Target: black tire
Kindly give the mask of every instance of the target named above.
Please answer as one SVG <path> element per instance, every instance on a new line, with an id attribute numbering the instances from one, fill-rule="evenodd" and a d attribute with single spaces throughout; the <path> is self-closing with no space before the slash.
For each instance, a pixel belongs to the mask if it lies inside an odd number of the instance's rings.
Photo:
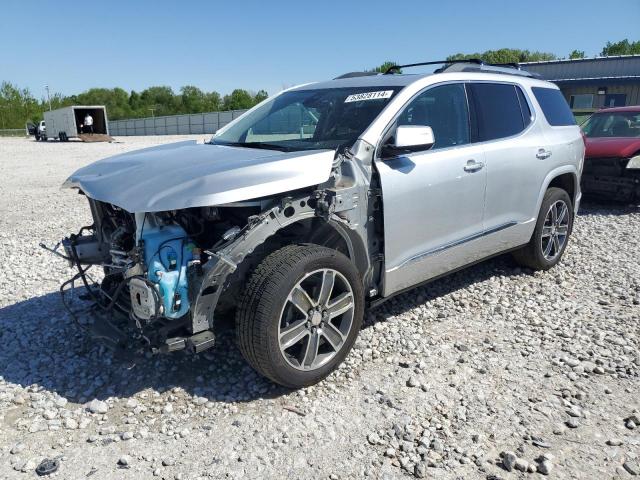
<path id="1" fill-rule="evenodd" d="M 352 348 L 361 327 L 364 309 L 364 296 L 362 283 L 359 273 L 351 261 L 344 255 L 332 249 L 312 244 L 288 245 L 268 255 L 253 271 L 242 295 L 236 316 L 236 335 L 239 348 L 247 362 L 260 374 L 281 385 L 291 388 L 301 388 L 319 382 L 332 372 L 344 359 Z M 285 309 L 289 303 L 289 295 L 297 284 L 315 272 L 324 268 L 341 274 L 340 281 L 351 288 L 353 303 L 353 312 L 348 333 L 344 332 L 341 347 L 331 354 L 330 360 L 314 369 L 304 370 L 291 365 L 290 357 L 285 358 L 285 352 L 281 350 L 279 337 Z M 314 332 L 323 332 L 321 327 L 310 327 Z M 305 340 L 311 343 L 311 335 Z M 307 328 L 312 322 L 306 321 Z"/>
<path id="2" fill-rule="evenodd" d="M 513 256 L 517 263 L 535 270 L 547 270 L 553 267 L 560 261 L 568 243 L 572 230 L 574 217 L 573 204 L 571 199 L 567 192 L 561 188 L 551 187 L 546 192 L 540 210 L 534 231 L 530 241 L 527 245 L 517 251 L 513 252 Z M 543 238 L 543 229 L 547 228 L 545 222 L 552 206 L 557 205 L 561 201 L 567 208 L 567 216 L 566 235 L 559 249 L 554 253 L 552 259 L 545 255 L 545 249 L 553 237 L 548 239 L 546 245 Z M 553 231 L 555 235 L 556 230 L 554 227 Z M 545 235 L 549 234 L 545 230 Z"/>

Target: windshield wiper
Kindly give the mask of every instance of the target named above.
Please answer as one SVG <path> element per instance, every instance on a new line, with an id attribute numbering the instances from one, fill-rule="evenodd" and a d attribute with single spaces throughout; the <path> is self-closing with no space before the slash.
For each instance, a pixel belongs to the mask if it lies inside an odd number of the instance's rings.
<path id="1" fill-rule="evenodd" d="M 221 145 L 239 147 L 260 149 L 273 150 L 285 152 L 296 151 L 290 147 L 274 144 L 263 142 L 227 142 L 213 143 L 211 144 L 217 145 Z"/>

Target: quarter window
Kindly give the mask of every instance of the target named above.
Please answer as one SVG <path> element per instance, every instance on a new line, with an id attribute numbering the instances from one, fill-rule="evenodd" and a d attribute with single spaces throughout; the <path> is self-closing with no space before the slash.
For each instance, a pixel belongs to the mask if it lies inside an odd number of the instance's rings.
<path id="1" fill-rule="evenodd" d="M 487 141 L 512 136 L 524 130 L 526 124 L 530 123 L 531 113 L 525 114 L 521 108 L 521 104 L 516 86 L 508 84 L 486 83 L 474 83 L 469 85 L 475 108 L 476 132 L 478 141 Z M 525 116 L 529 118 L 525 124 Z"/>
<path id="2" fill-rule="evenodd" d="M 548 123 L 552 126 L 559 126 L 576 125 L 575 119 L 563 95 L 558 89 L 538 87 L 532 87 L 533 93 L 541 108 Z"/>
<path id="3" fill-rule="evenodd" d="M 397 125 L 417 125 L 430 126 L 434 133 L 435 143 L 432 149 L 437 149 L 470 143 L 469 118 L 465 90 L 463 84 L 448 84 L 431 88 L 418 95 L 403 111 L 398 120 Z"/>

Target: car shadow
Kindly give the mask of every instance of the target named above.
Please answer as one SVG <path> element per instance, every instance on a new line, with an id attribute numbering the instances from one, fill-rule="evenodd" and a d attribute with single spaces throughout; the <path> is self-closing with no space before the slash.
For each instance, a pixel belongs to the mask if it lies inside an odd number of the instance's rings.
<path id="1" fill-rule="evenodd" d="M 43 389 L 54 392 L 72 402 L 83 403 L 94 398 L 103 399 L 110 397 L 127 398 L 149 389 L 162 393 L 177 388 L 195 396 L 216 402 L 244 402 L 262 398 L 273 398 L 291 391 L 278 386 L 256 374 L 244 360 L 234 344 L 232 330 L 223 328 L 215 347 L 196 356 L 181 352 L 165 355 L 140 355 L 134 363 L 115 356 L 111 350 L 94 341 L 90 342 L 84 330 L 74 322 L 63 306 L 57 291 L 17 303 L 0 309 L 0 378 L 33 391 Z"/>
<path id="2" fill-rule="evenodd" d="M 196 355 L 179 352 L 166 355 L 150 355 L 137 357 L 134 363 L 124 360 L 103 345 L 89 340 L 84 330 L 74 322 L 63 306 L 57 291 L 0 308 L 0 378 L 32 391 L 45 390 L 54 392 L 72 402 L 82 404 L 94 398 L 105 399 L 109 397 L 128 398 L 147 390 L 163 393 L 177 388 L 191 395 L 215 402 L 247 402 L 262 398 L 275 398 L 288 394 L 291 390 L 274 384 L 256 373 L 245 361 L 236 347 L 230 322 L 224 325 L 212 349 Z M 515 265 L 508 255 L 504 255 L 394 297 L 366 314 L 364 328 L 420 305 L 495 275 L 511 275 L 528 274 Z"/>

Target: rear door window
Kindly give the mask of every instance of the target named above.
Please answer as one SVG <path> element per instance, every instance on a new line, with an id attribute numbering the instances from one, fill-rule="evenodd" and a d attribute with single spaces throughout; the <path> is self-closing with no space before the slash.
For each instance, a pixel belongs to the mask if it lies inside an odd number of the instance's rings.
<path id="1" fill-rule="evenodd" d="M 575 125 L 576 121 L 565 99 L 560 90 L 550 88 L 536 87 L 532 87 L 533 93 L 541 108 L 548 123 L 552 126 L 560 126 Z"/>
<path id="2" fill-rule="evenodd" d="M 487 83 L 472 83 L 468 85 L 474 107 L 473 124 L 474 141 L 488 141 L 512 136 L 522 132 L 530 121 L 530 112 L 527 120 L 524 115 L 516 86 L 511 84 Z"/>

